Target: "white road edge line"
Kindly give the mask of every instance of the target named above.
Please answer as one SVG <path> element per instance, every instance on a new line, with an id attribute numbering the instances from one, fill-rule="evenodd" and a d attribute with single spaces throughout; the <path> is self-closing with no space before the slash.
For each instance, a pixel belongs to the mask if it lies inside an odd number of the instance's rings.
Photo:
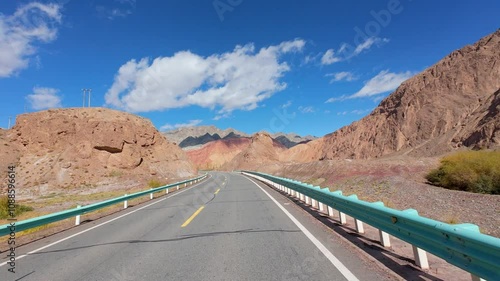
<path id="1" fill-rule="evenodd" d="M 314 235 L 310 232 L 291 214 L 277 201 L 265 190 L 254 181 L 250 177 L 246 177 L 256 185 L 282 210 L 309 239 L 325 256 L 337 269 L 347 280 L 352 281 L 359 281 L 349 269 L 328 250 Z"/>
<path id="2" fill-rule="evenodd" d="M 26 254 L 16 257 L 16 261 L 29 255 L 35 253 L 52 246 L 69 239 L 104 225 L 119 219 L 136 212 L 153 205 L 158 203 L 175 196 L 185 192 L 201 184 L 202 182 L 199 183 L 194 185 L 186 189 L 179 192 L 177 192 L 165 198 L 163 198 L 150 204 L 144 206 L 117 217 L 110 220 L 94 226 L 92 227 L 67 237 L 59 240 L 47 245 L 37 249 L 29 252 Z M 10 261 L 7 261 L 1 264 L 0 263 L 0 267 L 1 267 L 5 265 Z M 209 173 L 210 177 L 209 178 L 213 177 Z"/>

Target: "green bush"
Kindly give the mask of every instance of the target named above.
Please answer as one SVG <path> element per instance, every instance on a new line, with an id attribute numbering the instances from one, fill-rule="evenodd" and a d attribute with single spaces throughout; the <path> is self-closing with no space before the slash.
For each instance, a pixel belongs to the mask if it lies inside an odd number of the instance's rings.
<path id="1" fill-rule="evenodd" d="M 153 179 L 148 182 L 148 186 L 151 188 L 156 188 L 162 186 L 161 182 L 157 180 Z"/>
<path id="2" fill-rule="evenodd" d="M 500 151 L 482 151 L 464 151 L 455 153 L 442 158 L 440 167 L 428 173 L 426 178 L 430 183 L 450 189 L 467 191 L 477 193 L 500 194 Z"/>
<path id="3" fill-rule="evenodd" d="M 10 217 L 9 212 L 8 202 L 8 198 L 5 194 L 5 196 L 0 197 L 0 219 L 6 219 Z M 32 211 L 33 211 L 33 208 L 28 206 L 23 205 L 15 204 L 15 215 L 17 216 L 25 212 Z"/>

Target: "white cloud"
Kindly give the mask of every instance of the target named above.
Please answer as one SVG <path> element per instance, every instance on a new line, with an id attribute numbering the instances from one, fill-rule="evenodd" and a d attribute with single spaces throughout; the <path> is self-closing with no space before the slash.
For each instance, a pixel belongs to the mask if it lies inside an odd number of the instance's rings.
<path id="1" fill-rule="evenodd" d="M 289 65 L 281 60 L 283 54 L 302 51 L 306 42 L 298 38 L 278 45 L 266 47 L 256 51 L 253 44 L 239 45 L 231 52 L 203 57 L 188 51 L 181 51 L 170 57 L 158 57 L 151 62 L 147 57 L 138 61 L 132 60 L 121 66 L 110 89 L 105 93 L 106 104 L 133 112 L 144 112 L 189 106 L 194 105 L 213 109 L 217 107 L 219 115 L 237 110 L 251 110 L 256 108 L 260 102 L 270 97 L 275 93 L 286 88 L 286 83 L 279 81 L 290 69 Z"/>
<path id="2" fill-rule="evenodd" d="M 330 83 L 341 81 L 343 80 L 348 81 L 353 81 L 358 79 L 359 78 L 355 77 L 353 73 L 349 72 L 339 72 L 335 73 L 332 73 L 324 75 L 327 77 L 333 77 L 330 81 Z"/>
<path id="3" fill-rule="evenodd" d="M 109 20 L 113 20 L 117 18 L 124 18 L 132 14 L 136 7 L 136 0 L 116 0 L 112 2 L 108 1 L 102 3 L 109 6 L 99 5 L 96 6 L 96 10 L 100 16 L 107 18 Z"/>
<path id="4" fill-rule="evenodd" d="M 389 42 L 389 39 L 385 38 L 371 37 L 367 39 L 367 40 L 360 44 L 356 46 L 356 47 L 354 51 L 350 56 L 351 57 L 356 56 L 363 52 L 365 50 L 371 49 L 372 45 L 376 44 L 380 45 L 380 44 Z"/>
<path id="5" fill-rule="evenodd" d="M 48 43 L 56 39 L 57 35 L 57 27 L 61 21 L 60 5 L 54 4 L 44 4 L 36 2 L 32 2 L 18 8 L 13 15 L 7 16 L 0 14 L 0 77 L 8 77 L 28 67 L 30 61 L 30 57 L 36 54 L 37 50 L 35 46 L 36 42 Z"/>
<path id="6" fill-rule="evenodd" d="M 173 125 L 168 124 L 168 123 L 160 127 L 160 131 L 162 131 L 174 129 L 187 127 L 191 127 L 199 125 L 202 121 L 202 120 L 197 119 L 195 120 L 190 120 L 189 122 L 185 123 L 180 123 Z"/>
<path id="7" fill-rule="evenodd" d="M 330 103 L 338 101 L 342 101 L 347 99 L 350 98 L 346 95 L 341 95 L 343 96 L 331 98 L 326 101 L 326 103 Z"/>
<path id="8" fill-rule="evenodd" d="M 61 98 L 56 94 L 60 91 L 57 89 L 51 88 L 35 87 L 32 94 L 28 95 L 26 98 L 31 105 L 32 108 L 36 110 L 41 110 L 58 107 L 61 107 Z"/>
<path id="9" fill-rule="evenodd" d="M 314 107 L 310 106 L 302 107 L 304 106 L 299 106 L 298 109 L 301 113 L 314 113 L 315 111 Z"/>
<path id="10" fill-rule="evenodd" d="M 321 63 L 324 65 L 330 65 L 334 63 L 338 62 L 342 60 L 343 59 L 335 55 L 335 53 L 333 49 L 328 49 L 324 54 L 321 59 Z"/>
<path id="11" fill-rule="evenodd" d="M 365 50 L 369 49 L 375 44 L 380 45 L 389 42 L 389 39 L 385 38 L 374 37 L 370 37 L 362 43 L 358 45 L 354 48 L 349 45 L 345 43 L 341 44 L 341 45 L 336 54 L 333 49 L 328 49 L 324 54 L 320 62 L 324 65 L 330 65 L 334 63 L 346 60 L 354 57 L 360 54 Z M 310 60 L 306 57 L 306 63 Z"/>
<path id="12" fill-rule="evenodd" d="M 287 108 L 292 105 L 292 101 L 290 100 L 285 103 L 286 104 L 281 105 L 281 108 Z"/>
<path id="13" fill-rule="evenodd" d="M 412 72 L 408 71 L 400 73 L 393 73 L 388 70 L 384 70 L 366 82 L 362 89 L 357 92 L 348 98 L 356 98 L 373 96 L 379 94 L 395 90 L 401 83 L 411 77 L 413 74 Z"/>

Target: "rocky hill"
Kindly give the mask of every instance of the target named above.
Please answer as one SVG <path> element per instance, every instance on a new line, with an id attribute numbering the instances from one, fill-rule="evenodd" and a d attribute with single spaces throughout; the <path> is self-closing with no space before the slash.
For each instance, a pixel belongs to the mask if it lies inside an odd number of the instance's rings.
<path id="1" fill-rule="evenodd" d="M 311 149 L 322 151 L 315 160 L 342 158 L 362 159 L 373 158 L 396 153 L 414 156 L 436 156 L 464 146 L 471 148 L 492 148 L 500 145 L 500 69 L 500 29 L 496 32 L 483 38 L 476 43 L 455 51 L 421 73 L 405 81 L 393 93 L 383 100 L 375 110 L 362 119 L 325 136 L 321 148 L 315 147 Z M 311 158 L 301 159 L 296 156 L 293 160 L 300 162 L 309 162 Z M 308 150 L 307 145 L 301 145 L 303 152 Z M 315 155 L 313 151 L 304 152 L 305 155 Z"/>
<path id="2" fill-rule="evenodd" d="M 129 177 L 134 176 L 141 178 L 175 178 L 193 176 L 197 170 L 179 147 L 167 141 L 163 135 L 157 131 L 149 120 L 128 113 L 102 108 L 74 108 L 72 109 L 59 109 L 19 115 L 13 128 L 7 131 L 0 132 L 0 156 L 16 164 L 19 177 L 19 186 L 31 187 L 40 189 L 57 187 L 66 188 L 78 188 L 78 186 L 92 186 L 122 175 Z M 6 165 L 7 161 L 3 161 L 2 165 Z"/>
<path id="3" fill-rule="evenodd" d="M 202 147 L 197 149 L 187 150 L 186 153 L 190 160 L 195 164 L 198 169 L 207 170 L 220 169 L 225 164 L 229 162 L 237 155 L 248 147 L 251 143 L 251 138 L 241 137 L 243 138 L 232 138 L 214 141 L 208 143 Z"/>
<path id="4" fill-rule="evenodd" d="M 252 137 L 245 133 L 230 128 L 222 130 L 214 126 L 194 126 L 192 127 L 185 127 L 163 132 L 166 137 L 173 142 L 177 143 L 182 149 L 189 149 L 193 147 L 197 147 L 213 141 L 224 139 L 243 138 Z M 309 135 L 304 137 L 291 133 L 275 133 L 269 135 L 274 139 L 282 144 L 287 148 L 292 147 L 300 143 L 303 143 L 317 138 Z M 264 132 L 262 132 L 268 134 L 270 133 Z"/>
<path id="5" fill-rule="evenodd" d="M 251 142 L 249 146 L 238 154 L 229 162 L 222 166 L 222 170 L 227 170 L 244 169 L 255 170 L 259 168 L 259 166 L 279 163 L 280 159 L 279 155 L 288 148 L 275 140 L 267 133 L 257 133 L 251 138 Z"/>

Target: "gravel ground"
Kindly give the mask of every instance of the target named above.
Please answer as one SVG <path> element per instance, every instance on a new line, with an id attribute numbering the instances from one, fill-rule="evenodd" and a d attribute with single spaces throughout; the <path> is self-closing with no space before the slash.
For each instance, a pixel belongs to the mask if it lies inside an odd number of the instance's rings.
<path id="1" fill-rule="evenodd" d="M 500 237 L 500 196 L 473 193 L 446 189 L 427 184 L 424 176 L 430 170 L 438 166 L 439 160 L 435 158 L 425 158 L 419 159 L 402 157 L 373 160 L 338 160 L 314 162 L 305 164 L 293 164 L 284 166 L 268 166 L 263 169 L 267 172 L 299 180 L 324 187 L 328 186 L 332 190 L 342 190 L 344 195 L 357 194 L 360 199 L 372 202 L 377 201 L 382 201 L 389 207 L 402 210 L 411 208 L 417 210 L 420 215 L 451 224 L 464 223 L 473 223 L 479 226 L 482 233 L 494 236 Z"/>

